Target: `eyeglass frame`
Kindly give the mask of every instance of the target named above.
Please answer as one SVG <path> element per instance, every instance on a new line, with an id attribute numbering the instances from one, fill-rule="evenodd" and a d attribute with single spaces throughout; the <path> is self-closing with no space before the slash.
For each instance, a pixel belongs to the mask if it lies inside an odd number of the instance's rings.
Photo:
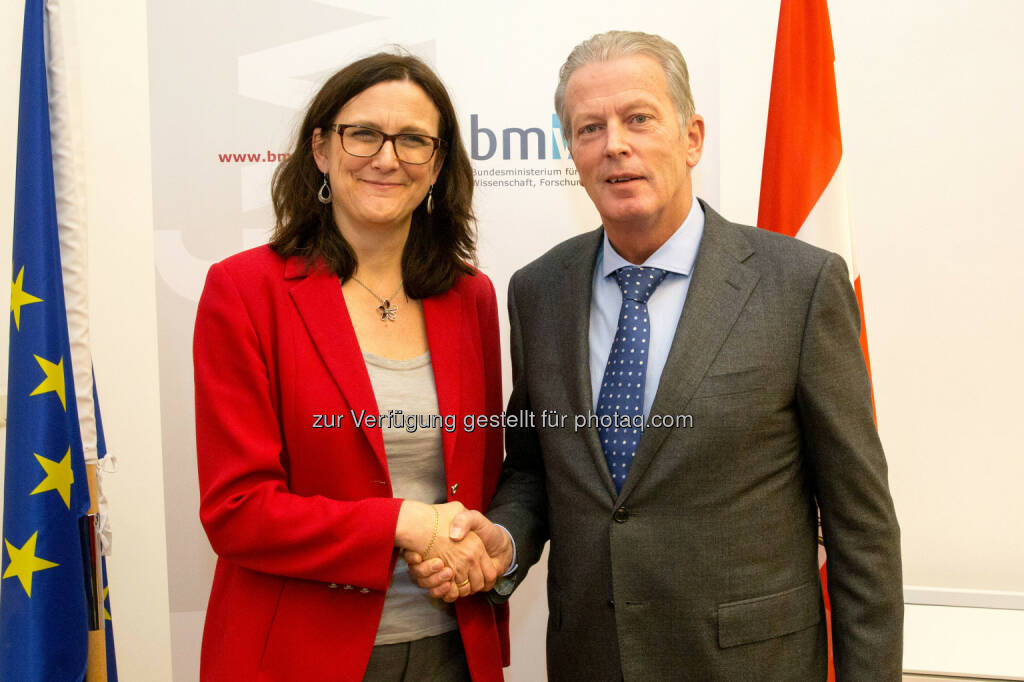
<path id="1" fill-rule="evenodd" d="M 347 154 L 359 158 L 371 158 L 377 155 L 386 143 L 390 141 L 397 159 L 403 163 L 408 163 L 414 165 L 424 165 L 434 159 L 439 149 L 447 146 L 446 140 L 421 133 L 405 132 L 401 133 L 389 134 L 365 125 L 332 123 L 326 127 L 339 135 L 342 148 Z M 360 128 L 374 132 L 382 136 L 380 146 L 372 154 L 362 155 L 353 153 L 344 146 L 344 131 L 349 128 Z M 400 137 L 407 135 L 426 138 L 434 142 L 430 157 L 421 162 L 408 161 L 400 157 L 395 141 Z"/>

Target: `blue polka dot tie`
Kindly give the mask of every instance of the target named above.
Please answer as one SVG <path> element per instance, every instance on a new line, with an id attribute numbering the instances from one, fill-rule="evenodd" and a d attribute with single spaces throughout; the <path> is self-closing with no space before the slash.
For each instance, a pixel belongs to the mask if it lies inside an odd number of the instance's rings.
<path id="1" fill-rule="evenodd" d="M 614 271 L 615 276 L 622 293 L 622 302 L 617 329 L 603 378 L 597 406 L 598 430 L 603 449 L 616 490 L 620 492 L 625 481 L 642 433 L 643 409 L 650 329 L 647 300 L 669 273 L 658 268 L 627 266 Z"/>

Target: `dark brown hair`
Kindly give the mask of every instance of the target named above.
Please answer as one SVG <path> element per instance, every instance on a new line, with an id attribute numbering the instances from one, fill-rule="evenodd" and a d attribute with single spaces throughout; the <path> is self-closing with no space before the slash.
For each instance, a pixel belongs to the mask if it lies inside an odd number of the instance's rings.
<path id="1" fill-rule="evenodd" d="M 441 81 L 425 63 L 413 56 L 379 53 L 350 64 L 332 76 L 312 99 L 300 128 L 293 154 L 275 170 L 271 187 L 276 223 L 270 246 L 282 256 L 302 255 L 309 270 L 323 264 L 345 281 L 354 273 L 357 262 L 355 254 L 335 223 L 331 204 L 321 204 L 316 197 L 323 178 L 313 159 L 312 142 L 314 128 L 326 130 L 339 110 L 351 99 L 376 84 L 389 81 L 410 81 L 421 87 L 440 113 L 440 136 L 445 144 L 436 152 L 443 155 L 441 169 L 433 188 L 433 211 L 428 215 L 425 200 L 413 212 L 409 234 L 402 256 L 402 274 L 405 291 L 410 297 L 419 299 L 445 292 L 453 286 L 461 273 L 472 274 L 473 270 L 467 263 L 475 263 L 475 217 L 472 211 L 473 176 L 469 159 L 462 142 L 453 106 Z"/>

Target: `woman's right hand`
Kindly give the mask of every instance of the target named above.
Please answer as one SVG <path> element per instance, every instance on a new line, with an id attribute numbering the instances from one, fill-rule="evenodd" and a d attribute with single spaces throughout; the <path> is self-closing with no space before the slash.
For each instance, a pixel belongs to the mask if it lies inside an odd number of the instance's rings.
<path id="1" fill-rule="evenodd" d="M 458 597 L 464 597 L 479 591 L 491 589 L 498 576 L 497 562 L 489 556 L 481 539 L 472 530 L 461 540 L 455 541 L 449 538 L 449 529 L 455 516 L 466 510 L 463 504 L 455 502 L 430 506 L 423 503 L 406 500 L 401 506 L 396 533 L 396 545 L 409 552 L 418 554 L 425 560 L 437 558 L 443 562 L 446 572 L 451 571 L 452 588 L 442 597 L 447 601 L 453 601 Z M 435 534 L 435 510 L 437 522 Z"/>

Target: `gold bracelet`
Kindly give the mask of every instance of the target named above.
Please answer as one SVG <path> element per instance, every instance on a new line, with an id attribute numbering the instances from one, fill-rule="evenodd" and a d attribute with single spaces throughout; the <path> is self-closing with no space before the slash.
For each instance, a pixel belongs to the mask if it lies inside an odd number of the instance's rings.
<path id="1" fill-rule="evenodd" d="M 430 551 L 435 543 L 438 534 L 439 526 L 439 514 L 436 507 L 432 506 L 432 509 L 434 513 L 434 523 L 433 534 L 429 543 L 423 553 L 423 559 L 427 559 Z"/>

